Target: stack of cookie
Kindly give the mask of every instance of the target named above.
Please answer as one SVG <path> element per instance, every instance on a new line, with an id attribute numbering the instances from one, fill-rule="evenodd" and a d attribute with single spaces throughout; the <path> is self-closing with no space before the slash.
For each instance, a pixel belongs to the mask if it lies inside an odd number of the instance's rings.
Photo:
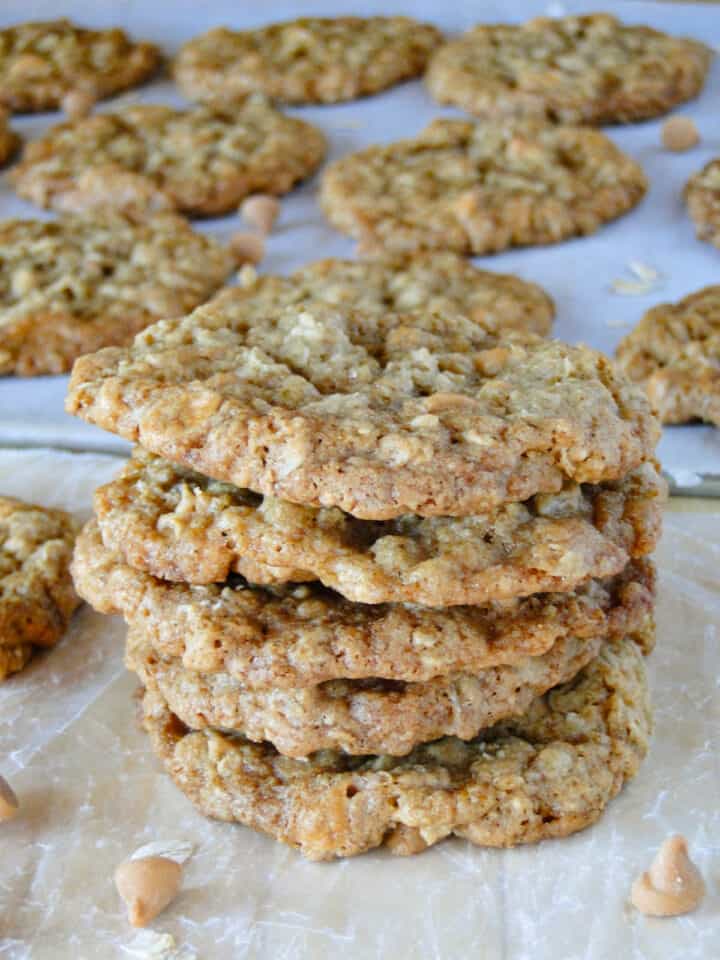
<path id="1" fill-rule="evenodd" d="M 487 318 L 462 315 L 441 302 L 404 313 L 336 297 L 332 303 L 306 288 L 292 304 L 267 284 L 261 310 L 244 290 L 225 292 L 183 319 L 161 321 L 138 335 L 130 348 L 108 348 L 75 363 L 67 409 L 140 445 L 118 479 L 97 491 L 94 518 L 79 538 L 73 569 L 79 592 L 101 612 L 120 612 L 128 622 L 127 662 L 143 684 L 142 723 L 168 772 L 203 813 L 265 831 L 315 859 L 352 855 L 385 843 L 396 853 L 414 853 L 453 833 L 485 845 L 507 845 L 570 833 L 591 823 L 637 768 L 646 750 L 651 723 L 642 656 L 652 646 L 653 568 L 649 558 L 659 533 L 662 484 L 652 457 L 659 429 L 642 391 L 628 383 L 602 355 L 519 331 L 499 332 Z"/>

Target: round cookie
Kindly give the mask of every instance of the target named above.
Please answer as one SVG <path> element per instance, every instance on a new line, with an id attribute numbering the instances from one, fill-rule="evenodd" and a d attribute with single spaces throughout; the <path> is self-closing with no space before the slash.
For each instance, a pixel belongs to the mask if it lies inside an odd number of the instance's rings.
<path id="1" fill-rule="evenodd" d="M 236 572 L 255 585 L 318 580 L 352 601 L 364 603 L 407 602 L 439 607 L 504 600 L 540 592 L 570 590 L 590 578 L 603 578 L 619 573 L 631 558 L 651 553 L 659 537 L 665 485 L 656 467 L 648 462 L 621 480 L 603 487 L 569 484 L 557 495 L 539 495 L 524 503 L 507 503 L 492 513 L 459 518 L 403 516 L 389 521 L 359 520 L 335 508 L 311 508 L 260 496 L 176 466 L 138 448 L 118 478 L 95 491 L 95 511 L 105 546 L 133 566 L 161 578 L 201 584 L 219 582 Z"/>
<path id="2" fill-rule="evenodd" d="M 648 27 L 625 25 L 609 14 L 593 14 L 582 16 L 540 17 L 521 24 L 480 25 L 442 46 L 433 56 L 426 77 L 428 89 L 438 102 L 452 104 L 483 118 L 495 120 L 505 117 L 531 116 L 562 123 L 598 125 L 633 122 L 661 115 L 700 93 L 713 57 L 712 49 L 695 40 L 670 36 Z"/>
<path id="3" fill-rule="evenodd" d="M 221 27 L 194 38 L 182 47 L 174 63 L 174 78 L 188 99 L 219 105 L 241 102 L 248 93 L 259 91 L 274 99 L 290 103 L 335 103 L 374 93 L 422 73 L 430 55 L 441 41 L 442 35 L 435 27 L 404 17 L 350 17 L 322 18 L 316 17 L 274 23 L 258 29 L 236 31 Z"/>
<path id="4" fill-rule="evenodd" d="M 501 251 L 514 246 L 548 244 L 595 232 L 601 225 L 627 212 L 641 200 L 648 185 L 641 167 L 601 132 L 588 128 L 555 126 L 530 120 L 475 122 L 447 119 L 435 120 L 416 137 L 381 146 L 373 146 L 341 158 L 326 168 L 321 181 L 320 204 L 331 225 L 359 241 L 361 251 L 374 254 L 381 251 L 405 253 L 423 249 L 442 249 L 476 255 Z"/>
<path id="5" fill-rule="evenodd" d="M 72 518 L 64 511 L 47 509 L 7 497 L 0 497 L 0 682 L 23 667 L 36 649 L 51 647 L 62 637 L 72 614 L 80 602 L 74 588 L 69 569 L 77 527 Z"/>
<path id="6" fill-rule="evenodd" d="M 451 737 L 420 746 L 403 759 L 380 756 L 357 757 L 325 750 L 305 761 L 283 757 L 267 744 L 253 744 L 241 737 L 212 730 L 191 731 L 174 716 L 156 689 L 147 689 L 141 707 L 143 725 L 168 773 L 198 809 L 209 817 L 242 823 L 292 846 L 314 861 L 354 855 L 384 844 L 395 854 L 416 853 L 448 836 L 457 835 L 483 846 L 503 847 L 571 834 L 593 823 L 627 780 L 634 776 L 648 748 L 652 720 L 642 654 L 630 639 L 606 643 L 601 652 L 573 681 L 536 699 L 523 716 L 487 729 L 469 743 Z"/>
<path id="7" fill-rule="evenodd" d="M 646 631 L 652 623 L 655 572 L 649 560 L 632 561 L 616 578 L 589 582 L 569 593 L 535 595 L 527 598 L 476 606 L 430 609 L 404 604 L 382 605 L 353 604 L 316 583 L 272 588 L 255 587 L 237 578 L 225 584 L 198 586 L 161 581 L 126 564 L 103 545 L 97 524 L 93 519 L 79 535 L 72 568 L 78 591 L 94 607 L 102 613 L 121 613 L 132 628 L 138 628 L 159 655 L 195 672 L 225 674 L 242 682 L 249 689 L 311 687 L 331 680 L 380 678 L 411 683 L 425 682 L 444 674 L 475 673 L 545 655 L 558 642 L 574 638 L 585 640 L 597 637 L 613 638 Z"/>
<path id="8" fill-rule="evenodd" d="M 690 216 L 695 225 L 697 235 L 700 240 L 707 241 L 720 249 L 720 157 L 707 163 L 701 171 L 691 177 L 684 190 L 684 196 Z"/>
<path id="9" fill-rule="evenodd" d="M 619 479 L 651 455 L 660 430 L 642 391 L 617 374 L 610 360 L 598 352 L 512 333 L 489 334 L 485 327 L 457 314 L 431 313 L 371 315 L 317 305 L 301 311 L 291 308 L 250 320 L 224 293 L 182 320 L 165 320 L 141 332 L 128 349 L 111 348 L 81 358 L 73 369 L 66 409 L 147 449 L 213 477 L 275 497 L 314 506 L 335 506 L 364 519 L 385 519 L 411 513 L 425 516 L 464 515 L 491 511 L 504 502 L 525 500 L 539 492 L 559 492 L 568 478 L 580 483 Z"/>
<path id="10" fill-rule="evenodd" d="M 661 304 L 647 311 L 633 331 L 622 340 L 616 352 L 618 362 L 628 377 L 643 386 L 663 423 L 677 424 L 700 420 L 720 426 L 720 286 L 708 286 L 674 303 Z"/>
<path id="11" fill-rule="evenodd" d="M 256 192 L 283 194 L 317 168 L 325 155 L 325 138 L 318 129 L 299 119 L 285 116 L 257 96 L 231 112 L 223 113 L 204 108 L 181 110 L 159 105 L 138 105 L 59 124 L 27 147 L 9 176 L 19 195 L 39 206 L 70 212 L 113 206 L 143 217 L 149 211 L 174 209 L 191 215 L 208 216 L 235 210 L 241 198 Z"/>
<path id="12" fill-rule="evenodd" d="M 11 158 L 18 148 L 21 142 L 20 137 L 12 131 L 8 124 L 6 111 L 0 107 L 0 168 Z"/>
<path id="13" fill-rule="evenodd" d="M 0 222 L 0 374 L 36 375 L 68 372 L 77 356 L 106 346 L 127 344 L 138 331 L 160 318 L 182 315 L 210 297 L 236 267 L 233 255 L 210 238 L 195 233 L 183 218 L 173 214 L 159 214 L 139 224 L 120 214 L 98 211 L 89 218 L 69 216 L 55 221 L 15 220 Z"/>

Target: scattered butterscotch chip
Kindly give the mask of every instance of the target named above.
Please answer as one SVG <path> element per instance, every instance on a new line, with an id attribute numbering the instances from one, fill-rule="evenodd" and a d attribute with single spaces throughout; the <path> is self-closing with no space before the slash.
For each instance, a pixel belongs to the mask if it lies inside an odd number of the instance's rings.
<path id="1" fill-rule="evenodd" d="M 71 90 L 62 98 L 61 105 L 62 110 L 70 120 L 78 120 L 88 116 L 92 111 L 95 105 L 96 100 L 89 92 L 81 90 Z"/>
<path id="2" fill-rule="evenodd" d="M 676 834 L 664 841 L 649 870 L 636 879 L 631 889 L 631 902 L 641 913 L 652 916 L 675 916 L 694 911 L 701 903 L 705 893 L 705 885 L 700 873 L 689 857 L 686 839 Z"/>
<path id="3" fill-rule="evenodd" d="M 675 152 L 684 152 L 697 145 L 700 139 L 699 133 L 693 120 L 688 117 L 677 115 L 669 118 L 662 127 L 661 136 L 663 146 L 668 150 Z"/>
<path id="4" fill-rule="evenodd" d="M 11 819 L 17 815 L 19 808 L 19 802 L 16 795 L 10 786 L 4 778 L 0 775 L 0 822 Z"/>
<path id="5" fill-rule="evenodd" d="M 182 879 L 182 865 L 175 860 L 161 856 L 149 856 L 141 858 L 127 860 L 118 867 L 115 873 L 115 884 L 119 894 L 128 907 L 128 920 L 134 926 L 143 927 L 165 909 L 178 893 Z"/>
<path id="6" fill-rule="evenodd" d="M 246 264 L 257 264 L 263 259 L 265 251 L 264 237 L 256 234 L 243 233 L 237 232 L 231 238 L 229 244 L 230 250 L 234 254 L 239 265 Z"/>
<path id="7" fill-rule="evenodd" d="M 258 194 L 247 197 L 241 205 L 240 212 L 242 217 L 250 224 L 266 235 L 270 233 L 280 211 L 280 204 L 276 197 L 270 195 Z"/>

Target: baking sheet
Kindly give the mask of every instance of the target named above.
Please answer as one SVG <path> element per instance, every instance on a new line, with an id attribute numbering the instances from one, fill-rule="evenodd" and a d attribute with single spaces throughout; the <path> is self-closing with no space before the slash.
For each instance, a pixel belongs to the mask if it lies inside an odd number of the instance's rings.
<path id="1" fill-rule="evenodd" d="M 668 514 L 659 555 L 658 647 L 649 662 L 656 712 L 656 731 L 651 752 L 637 777 L 612 804 L 600 823 L 575 837 L 508 851 L 478 849 L 459 839 L 445 842 L 415 858 L 401 859 L 379 852 L 338 863 L 311 864 L 285 847 L 241 827 L 210 822 L 199 816 L 161 771 L 134 719 L 133 679 L 122 670 L 123 625 L 83 608 L 64 642 L 0 688 L 0 771 L 9 779 L 22 801 L 22 816 L 0 826 L 0 957 L 4 960 L 91 960 L 142 956 L 242 960 L 411 958 L 503 960 L 676 960 L 716 960 L 720 933 L 720 767 L 715 749 L 719 724 L 720 514 Z M 194 844 L 180 898 L 152 924 L 151 944 L 171 936 L 176 952 L 151 954 L 137 946 L 136 934 L 127 924 L 111 880 L 115 867 L 138 847 L 152 841 Z M 87 514 L 91 490 L 110 476 L 119 462 L 115 458 L 41 451 L 0 451 L 0 490 Z M 676 831 L 686 835 L 709 890 L 701 910 L 688 917 L 664 920 L 642 918 L 626 903 L 632 878 L 647 867 L 662 839 Z"/>
<path id="2" fill-rule="evenodd" d="M 719 251 L 696 240 L 680 196 L 687 177 L 720 151 L 717 105 L 720 94 L 720 63 L 715 64 L 703 95 L 679 111 L 693 117 L 703 135 L 700 146 L 685 154 L 671 155 L 660 148 L 659 134 L 662 120 L 605 131 L 644 166 L 652 186 L 638 209 L 590 237 L 550 247 L 512 251 L 476 260 L 483 267 L 519 275 L 543 284 L 557 301 L 556 335 L 572 342 L 582 341 L 609 352 L 647 308 L 665 299 L 676 299 L 718 279 Z M 225 0 L 157 2 L 64 0 L 60 5 L 50 0 L 4 0 L 0 6 L 0 26 L 32 17 L 67 15 L 96 26 L 119 25 L 161 44 L 169 55 L 187 38 L 214 25 L 248 26 L 299 14 L 406 13 L 435 21 L 449 33 L 463 30 L 479 20 L 521 20 L 537 14 L 596 10 L 597 2 L 462 2 L 439 4 L 424 0 L 322 0 L 292 3 L 269 0 L 261 4 Z M 71 449 L 126 450 L 124 442 L 63 414 L 66 376 L 26 379 L 0 378 L 0 443 L 62 446 Z M 330 160 L 370 144 L 413 135 L 435 116 L 457 112 L 434 104 L 417 81 L 365 100 L 339 106 L 309 107 L 291 111 L 321 126 L 330 139 Z M 353 256 L 354 243 L 327 227 L 314 201 L 317 177 L 283 200 L 279 224 L 269 241 L 262 271 L 286 273 L 320 256 Z M 720 474 L 720 432 L 707 426 L 667 428 L 659 451 L 664 465 L 682 487 L 697 487 L 703 474 Z M 607 2 L 599 5 L 629 22 L 649 23 L 657 28 L 694 35 L 712 46 L 720 46 L 720 10 L 712 5 L 627 2 Z M 645 296 L 621 297 L 609 291 L 613 279 L 628 276 L 627 263 L 639 260 L 660 271 L 664 280 L 659 288 Z M 182 103 L 169 82 L 158 81 L 131 95 L 141 101 Z M 37 210 L 0 185 L 0 216 L 37 216 Z M 14 119 L 13 125 L 30 140 L 59 119 L 57 114 Z M 202 222 L 198 228 L 223 238 L 242 226 L 237 216 Z M 113 101 L 107 101 L 100 109 L 112 109 Z"/>

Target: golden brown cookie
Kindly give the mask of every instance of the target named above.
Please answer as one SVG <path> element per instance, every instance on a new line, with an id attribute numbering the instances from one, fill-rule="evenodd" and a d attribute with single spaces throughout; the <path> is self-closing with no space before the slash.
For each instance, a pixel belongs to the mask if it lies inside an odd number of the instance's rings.
<path id="1" fill-rule="evenodd" d="M 699 172 L 691 177 L 685 188 L 684 195 L 690 216 L 695 225 L 697 235 L 699 239 L 706 241 L 720 248 L 720 158 L 712 160 Z"/>
<path id="2" fill-rule="evenodd" d="M 174 76 L 183 93 L 190 99 L 221 106 L 240 101 L 249 93 L 259 91 L 277 100 L 292 103 L 335 103 L 374 93 L 422 73 L 431 53 L 441 41 L 441 32 L 432 26 L 406 17 L 343 17 L 329 18 L 307 17 L 244 31 L 216 28 L 191 40 L 181 48 L 174 65 Z"/>
<path id="3" fill-rule="evenodd" d="M 539 17 L 520 25 L 508 24 L 479 25 L 441 47 L 433 56 L 426 77 L 429 90 L 438 101 L 458 106 L 482 118 L 494 120 L 505 117 L 532 116 L 563 123 L 596 125 L 633 122 L 661 115 L 700 93 L 713 57 L 712 49 L 696 40 L 670 36 L 648 27 L 626 25 L 607 13 L 579 16 Z"/>

